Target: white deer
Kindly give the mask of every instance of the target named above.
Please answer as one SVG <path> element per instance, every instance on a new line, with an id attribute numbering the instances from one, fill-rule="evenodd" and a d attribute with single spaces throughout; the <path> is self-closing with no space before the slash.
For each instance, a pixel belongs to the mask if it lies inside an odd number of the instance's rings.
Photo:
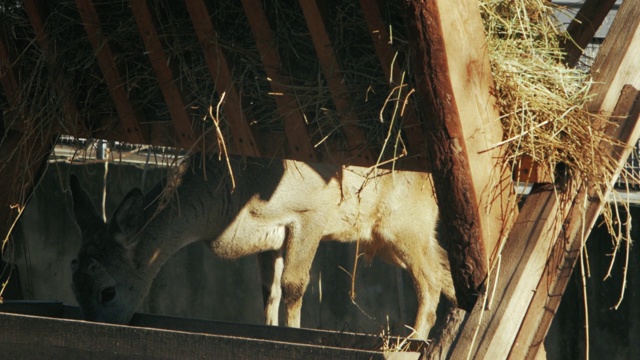
<path id="1" fill-rule="evenodd" d="M 453 300 L 455 296 L 447 255 L 436 239 L 437 206 L 428 174 L 413 172 L 372 171 L 363 167 L 305 163 L 300 161 L 230 158 L 235 188 L 226 162 L 196 154 L 187 160 L 177 175 L 144 196 L 138 188 L 126 195 L 108 223 L 104 223 L 87 194 L 73 175 L 71 179 L 75 218 L 82 234 L 82 243 L 77 259 L 73 260 L 73 288 L 84 318 L 88 320 L 123 324 L 128 323 L 149 289 L 153 280 L 167 259 L 184 245 L 203 240 L 220 258 L 231 259 L 258 253 L 267 324 L 277 325 L 280 299 L 284 295 L 286 326 L 299 327 L 302 299 L 308 282 L 312 261 L 321 240 L 358 241 L 367 256 L 379 255 L 385 260 L 408 270 L 413 279 L 418 300 L 418 306 L 414 329 L 419 337 L 426 339 L 435 319 L 440 293 Z"/>

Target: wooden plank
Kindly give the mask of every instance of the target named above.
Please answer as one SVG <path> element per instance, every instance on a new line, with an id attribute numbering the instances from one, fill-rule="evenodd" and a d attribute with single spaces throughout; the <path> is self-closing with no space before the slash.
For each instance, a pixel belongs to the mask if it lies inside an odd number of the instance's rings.
<path id="1" fill-rule="evenodd" d="M 279 71 L 281 67 L 280 59 L 272 31 L 260 0 L 242 0 L 242 4 L 258 49 L 261 55 L 264 69 L 269 81 L 278 110 L 284 120 L 285 129 L 290 157 L 296 160 L 318 162 L 318 156 L 310 140 L 305 121 L 295 99 L 290 94 L 291 84 L 285 77 L 281 77 Z"/>
<path id="2" fill-rule="evenodd" d="M 484 31 L 477 2 L 470 0 L 455 3 L 423 0 L 407 2 L 406 15 L 412 60 L 416 82 L 417 103 L 422 117 L 430 121 L 429 126 L 425 126 L 426 144 L 431 160 L 433 178 L 440 208 L 443 237 L 450 240 L 449 257 L 460 307 L 469 310 L 473 307 L 487 274 L 487 254 L 494 254 L 513 220 L 517 211 L 511 198 L 513 191 L 510 173 L 504 168 L 499 168 L 500 149 L 486 151 L 502 139 L 502 129 L 490 90 L 493 82 L 488 57 L 486 53 Z"/>
<path id="3" fill-rule="evenodd" d="M 538 163 L 534 162 L 532 157 L 528 155 L 523 155 L 515 160 L 512 178 L 515 181 L 522 183 L 553 183 L 551 175 L 544 171 L 544 168 L 538 165 Z"/>
<path id="4" fill-rule="evenodd" d="M 596 57 L 591 69 L 591 73 L 594 79 L 591 91 L 596 96 L 589 103 L 588 110 L 594 113 L 611 114 L 615 106 L 623 86 L 629 84 L 639 88 L 640 84 L 640 45 L 640 7 L 636 1 L 630 0 L 623 2 L 617 13 L 616 17 Z"/>
<path id="5" fill-rule="evenodd" d="M 99 18 L 92 0 L 76 0 L 76 4 L 89 40 L 95 53 L 98 63 L 107 84 L 110 94 L 120 118 L 120 123 L 123 127 L 124 133 L 122 137 L 125 140 L 132 143 L 144 143 L 145 141 L 140 129 L 140 124 L 145 122 L 143 116 L 136 111 L 129 100 L 128 94 L 124 85 L 126 83 L 120 73 L 106 35 L 102 31 Z"/>
<path id="6" fill-rule="evenodd" d="M 564 62 L 570 67 L 574 67 L 578 62 L 584 50 L 594 37 L 596 32 L 601 25 L 608 14 L 615 4 L 616 0 L 586 0 L 576 15 L 567 28 L 567 32 L 571 39 L 562 39 L 560 46 L 566 52 Z"/>
<path id="7" fill-rule="evenodd" d="M 514 240 L 506 243 L 502 258 L 509 262 L 503 262 L 497 279 L 511 279 L 508 283 L 499 280 L 495 297 L 491 300 L 493 304 L 490 310 L 484 310 L 480 301 L 469 317 L 453 354 L 453 358 L 461 357 L 481 359 L 488 358 L 506 358 L 525 316 L 522 310 L 530 305 L 539 282 L 549 280 L 540 276 L 545 267 L 549 252 L 543 256 L 532 254 L 516 263 L 510 258 L 519 251 L 517 247 L 526 246 L 520 242 L 529 237 L 527 233 L 514 227 L 509 238 Z M 638 10 L 629 5 L 625 10 L 624 2 L 610 31 L 613 41 L 606 39 L 594 64 L 600 64 L 592 69 L 594 85 L 591 89 L 594 95 L 587 107 L 591 112 L 607 114 L 611 114 L 614 108 L 609 99 L 620 93 L 624 81 L 618 77 L 626 73 L 625 80 L 637 82 L 640 74 L 640 65 L 636 60 L 640 39 Z M 561 230 L 556 226 L 556 232 L 540 232 L 544 237 L 530 238 L 537 243 L 536 248 L 542 251 L 556 242 Z M 575 199 L 581 179 L 572 179 L 575 189 L 569 188 L 565 193 L 569 205 Z M 540 306 L 529 312 L 530 316 L 541 316 L 546 312 L 555 310 Z M 528 216 L 536 222 L 536 227 L 549 228 L 548 222 L 554 218 L 539 219 Z M 536 199 L 531 197 L 526 200 L 524 207 L 531 207 L 526 204 Z M 555 197 L 554 191 L 547 191 L 547 197 Z M 620 20 L 625 26 L 616 25 Z M 606 183 L 614 179 L 603 179 Z M 632 41 L 624 37 L 636 39 Z M 636 14 L 630 17 L 629 13 Z"/>
<path id="8" fill-rule="evenodd" d="M 56 129 L 57 132 L 82 137 L 91 137 L 89 131 L 86 127 L 75 102 L 72 93 L 67 84 L 63 84 L 59 76 L 52 80 L 54 89 L 62 101 L 65 116 L 63 120 L 64 122 L 61 128 Z M 50 53 L 49 38 L 44 26 L 46 18 L 48 14 L 47 4 L 41 0 L 27 0 L 23 3 L 35 34 L 35 37 L 43 53 L 48 66 L 53 74 L 57 71 L 53 71 L 56 64 L 52 61 L 53 54 Z"/>
<path id="9" fill-rule="evenodd" d="M 581 250 L 603 207 L 604 201 L 584 186 L 574 201 L 573 205 L 567 217 L 568 221 L 550 254 L 548 263 L 538 284 L 533 298 L 509 354 L 509 359 L 535 359 L 543 351 L 542 346 L 548 330 L 555 315 Z M 626 146 L 612 146 L 608 144 L 603 144 L 602 151 L 607 151 L 618 162 L 619 170 L 624 167 L 633 147 L 637 142 L 640 135 L 640 92 L 631 86 L 626 86 L 623 90 L 616 108 L 611 119 L 612 123 L 607 132 L 612 138 L 617 139 Z M 606 199 L 617 177 L 615 176 L 602 185 L 604 197 Z"/>
<path id="10" fill-rule="evenodd" d="M 524 315 L 522 309 L 527 307 L 534 293 L 530 290 L 535 288 L 539 280 L 550 250 L 562 226 L 562 215 L 568 211 L 575 189 L 571 188 L 561 196 L 565 197 L 561 200 L 551 184 L 537 184 L 527 198 L 502 252 L 502 261 L 496 277 L 495 290 L 492 294 L 490 310 L 486 308 L 487 293 L 481 297 L 467 319 L 466 324 L 460 333 L 457 345 L 452 354 L 452 358 L 489 359 L 505 359 Z"/>
<path id="11" fill-rule="evenodd" d="M 330 91 L 333 102 L 340 117 L 343 132 L 347 142 L 349 152 L 354 156 L 353 163 L 357 165 L 371 165 L 375 164 L 376 160 L 367 147 L 367 142 L 365 134 L 358 127 L 358 119 L 347 89 L 344 76 L 332 47 L 332 44 L 324 24 L 322 16 L 316 0 L 300 0 L 299 2 L 309 29 L 317 56 Z"/>
<path id="12" fill-rule="evenodd" d="M 184 100 L 183 96 L 176 83 L 173 72 L 169 64 L 169 58 L 166 56 L 163 45 L 159 39 L 157 30 L 146 0 L 130 0 L 130 5 L 148 55 L 160 86 L 165 102 L 166 103 L 172 119 L 180 146 L 185 149 L 190 149 L 195 146 L 194 151 L 199 147 L 194 142 L 194 137 L 191 118 Z"/>
<path id="13" fill-rule="evenodd" d="M 163 330 L 36 317 L 32 316 L 5 314 L 0 313 L 0 352 L 7 358 L 35 358 L 66 359 L 73 358 L 110 359 L 114 358 L 135 359 L 161 358 L 166 359 L 194 359 L 198 358 L 217 359 L 386 359 L 386 354 L 382 352 L 283 342 L 258 340 L 249 338 Z M 393 359 L 417 359 L 420 354 L 414 353 L 394 353 Z"/>
<path id="14" fill-rule="evenodd" d="M 239 94 L 233 82 L 231 71 L 223 52 L 217 45 L 215 40 L 217 36 L 206 5 L 202 0 L 186 1 L 186 3 L 198 40 L 204 52 L 205 59 L 217 91 L 219 95 L 226 94 L 223 106 L 224 114 L 230 128 L 233 139 L 233 148 L 236 153 L 249 156 L 259 157 L 260 153 L 253 134 L 244 115 Z"/>
<path id="15" fill-rule="evenodd" d="M 377 1 L 360 0 L 360 6 L 370 33 L 376 53 L 380 61 L 381 66 L 389 83 L 391 90 L 396 89 L 400 95 L 401 89 L 396 87 L 406 85 L 407 81 L 401 83 L 404 76 L 395 60 L 395 51 L 390 43 L 390 36 L 383 21 Z M 408 143 L 408 156 L 417 163 L 417 167 L 429 173 L 430 169 L 430 165 L 427 160 L 424 139 L 424 135 L 418 114 L 413 106 L 409 106 L 402 115 L 403 122 L 402 127 Z M 405 88 L 405 96 L 409 89 Z"/>

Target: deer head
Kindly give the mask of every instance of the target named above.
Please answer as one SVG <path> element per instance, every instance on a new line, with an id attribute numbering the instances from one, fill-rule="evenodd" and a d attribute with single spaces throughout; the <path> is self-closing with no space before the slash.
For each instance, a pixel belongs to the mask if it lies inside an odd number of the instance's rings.
<path id="1" fill-rule="evenodd" d="M 127 194 L 108 223 L 103 222 L 89 196 L 81 186 L 77 178 L 72 175 L 70 185 L 73 197 L 73 204 L 76 222 L 81 231 L 82 243 L 77 258 L 71 262 L 72 272 L 72 287 L 85 320 L 123 324 L 128 323 L 145 295 L 150 285 L 141 274 L 141 267 L 134 262 L 134 251 L 138 235 L 144 224 L 144 199 L 140 189 L 135 189 Z"/>

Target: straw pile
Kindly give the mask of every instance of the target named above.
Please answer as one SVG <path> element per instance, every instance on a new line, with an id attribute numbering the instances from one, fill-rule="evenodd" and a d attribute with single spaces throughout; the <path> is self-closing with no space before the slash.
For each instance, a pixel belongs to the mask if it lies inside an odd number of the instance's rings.
<path id="1" fill-rule="evenodd" d="M 591 81 L 585 73 L 562 65 L 563 54 L 559 49 L 559 39 L 563 36 L 548 2 L 542 0 L 496 1 L 481 1 L 482 14 L 486 28 L 497 97 L 505 133 L 506 161 L 514 163 L 524 154 L 529 155 L 552 176 L 557 163 L 564 163 L 570 173 L 594 184 L 614 171 L 612 162 L 597 150 L 603 138 L 600 131 L 592 127 L 590 116 L 583 111 Z M 50 37 L 50 48 L 44 52 L 33 39 L 33 31 L 20 4 L 2 7 L 3 25 L 18 56 L 15 71 L 20 74 L 20 93 L 17 106 L 2 105 L 6 122 L 26 118 L 29 131 L 47 131 L 51 128 L 64 128 L 70 121 L 54 84 L 59 83 L 70 92 L 88 128 L 116 128 L 117 113 L 79 16 L 74 0 L 50 1 L 46 29 Z M 357 116 L 358 125 L 367 135 L 368 147 L 377 152 L 384 152 L 383 161 L 397 156 L 398 152 L 382 150 L 385 138 L 401 139 L 400 131 L 401 123 L 393 109 L 394 103 L 403 100 L 394 97 L 374 50 L 358 1 L 330 0 L 322 3 L 327 27 L 349 91 L 348 97 Z M 343 125 L 335 108 L 299 5 L 293 1 L 269 1 L 264 3 L 282 63 L 281 73 L 286 77 L 288 87 L 309 126 L 312 143 L 317 146 L 329 145 L 332 149 L 347 147 L 340 129 Z M 284 132 L 282 116 L 277 110 L 263 66 L 240 2 L 235 0 L 215 0 L 208 4 L 217 35 L 212 41 L 221 47 L 233 69 L 234 82 L 241 95 L 244 115 L 257 132 Z M 212 126 L 207 116 L 210 107 L 215 108 L 220 101 L 184 3 L 167 0 L 149 1 L 157 28 L 187 105 L 194 119 L 202 119 L 204 128 Z M 94 1 L 100 18 L 103 33 L 107 35 L 118 61 L 131 102 L 147 122 L 170 122 L 170 116 L 127 2 Z M 400 1 L 389 2 L 382 8 L 383 18 L 393 35 L 392 42 L 398 53 L 396 64 L 412 78 L 407 58 L 407 45 Z M 223 133 L 228 136 L 228 130 L 221 121 Z"/>
<path id="2" fill-rule="evenodd" d="M 505 135 L 504 144 L 509 147 L 506 160 L 515 164 L 524 155 L 529 155 L 541 166 L 542 172 L 554 177 L 557 164 L 564 164 L 570 178 L 577 176 L 591 184 L 598 184 L 615 171 L 615 165 L 605 153 L 598 150 L 604 142 L 611 141 L 603 135 L 602 128 L 594 128 L 594 117 L 585 111 L 584 106 L 587 101 L 591 84 L 590 76 L 585 71 L 575 68 L 567 68 L 563 63 L 564 54 L 559 46 L 560 40 L 567 36 L 553 13 L 560 10 L 544 0 L 520 0 L 514 2 L 499 0 L 481 2 L 481 10 L 488 37 L 488 43 L 495 83 L 495 89 Z"/>

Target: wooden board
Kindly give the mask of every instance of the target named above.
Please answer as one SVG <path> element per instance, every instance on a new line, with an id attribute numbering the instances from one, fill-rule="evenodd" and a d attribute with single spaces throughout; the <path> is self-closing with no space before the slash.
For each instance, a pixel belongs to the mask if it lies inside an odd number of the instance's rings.
<path id="1" fill-rule="evenodd" d="M 0 313 L 0 353 L 7 358 L 40 358 L 59 359 L 80 358 L 103 359 L 119 358 L 126 359 L 147 359 L 151 358 L 178 359 L 212 358 L 219 359 L 378 359 L 418 359 L 420 353 L 412 352 L 382 353 L 378 351 L 299 343 L 256 339 L 245 336 L 236 336 L 216 335 L 186 330 L 163 330 L 145 327 L 111 325 L 79 321 Z M 156 318 L 162 324 L 174 322 L 169 318 Z"/>
<path id="2" fill-rule="evenodd" d="M 459 306 L 470 311 L 473 307 L 487 274 L 488 258 L 494 253 L 512 221 L 507 215 L 518 213 L 511 198 L 513 192 L 511 175 L 498 166 L 500 149 L 489 150 L 502 139 L 502 130 L 494 99 L 490 93 L 493 81 L 486 49 L 484 31 L 477 2 L 471 0 L 453 3 L 443 0 L 407 2 L 407 24 L 416 81 L 417 102 L 424 121 L 425 143 L 431 159 L 433 177 L 441 215 L 442 236 L 450 240 L 449 255 Z"/>
<path id="3" fill-rule="evenodd" d="M 479 303 L 469 316 L 452 357 L 457 358 L 506 358 L 514 341 L 522 347 L 521 340 L 515 340 L 524 318 L 524 310 L 530 306 L 534 294 L 538 296 L 536 289 L 541 281 L 547 281 L 546 277 L 541 277 L 553 245 L 560 234 L 561 227 L 556 227 L 554 231 L 538 232 L 545 236 L 530 237 L 526 227 L 513 229 L 503 252 L 503 262 L 497 273 L 498 284 L 495 297 L 486 301 L 492 304 L 489 311 Z M 594 80 L 592 91 L 594 95 L 587 108 L 593 113 L 611 114 L 625 82 L 640 83 L 640 65 L 637 61 L 640 45 L 640 8 L 625 2 L 619 11 L 616 19 L 592 69 Z M 569 215 L 574 217 L 568 221 L 577 221 L 585 212 L 584 204 L 580 201 L 573 203 L 579 190 L 580 179 L 574 179 L 574 187 L 565 190 L 564 196 L 568 196 L 568 202 L 560 213 L 562 222 Z M 531 208 L 530 213 L 521 214 L 519 220 L 523 222 L 528 221 L 540 228 L 549 228 L 548 222 L 557 220 L 549 216 L 542 218 L 535 217 L 539 210 L 529 206 L 528 202 L 539 201 L 539 196 L 544 196 L 550 201 L 560 190 L 551 189 L 544 194 L 527 198 L 524 207 Z M 524 254 L 524 258 L 513 260 L 522 251 L 518 248 L 528 246 L 529 242 L 535 242 L 536 254 Z M 556 309 L 550 309 L 547 304 L 543 306 L 537 306 L 526 314 L 537 317 Z M 555 291 L 550 294 L 545 292 L 550 298 L 558 297 L 561 292 Z M 611 183 L 614 179 L 603 179 L 604 183 Z M 574 203 L 581 207 L 570 210 Z M 546 206 L 546 199 L 537 206 Z M 525 331 L 537 331 L 534 326 Z M 632 142 L 638 139 L 626 139 Z M 617 156 L 624 156 L 621 154 L 611 154 Z M 530 354 L 534 358 L 537 354 Z"/>
<path id="4" fill-rule="evenodd" d="M 559 236 L 550 254 L 542 276 L 538 284 L 531 302 L 510 352 L 509 359 L 535 359 L 542 351 L 541 347 L 557 310 L 582 248 L 604 205 L 604 201 L 584 186 L 578 194 L 567 216 L 568 220 L 564 225 L 564 230 Z M 603 145 L 603 151 L 609 151 L 612 157 L 618 160 L 618 164 L 620 169 L 625 165 L 633 147 L 637 142 L 640 135 L 640 92 L 633 87 L 629 86 L 624 89 L 614 115 L 614 119 L 610 131 L 613 137 L 620 140 L 621 145 L 614 147 Z M 609 182 L 602 184 L 605 200 L 618 176 L 614 176 Z"/>

